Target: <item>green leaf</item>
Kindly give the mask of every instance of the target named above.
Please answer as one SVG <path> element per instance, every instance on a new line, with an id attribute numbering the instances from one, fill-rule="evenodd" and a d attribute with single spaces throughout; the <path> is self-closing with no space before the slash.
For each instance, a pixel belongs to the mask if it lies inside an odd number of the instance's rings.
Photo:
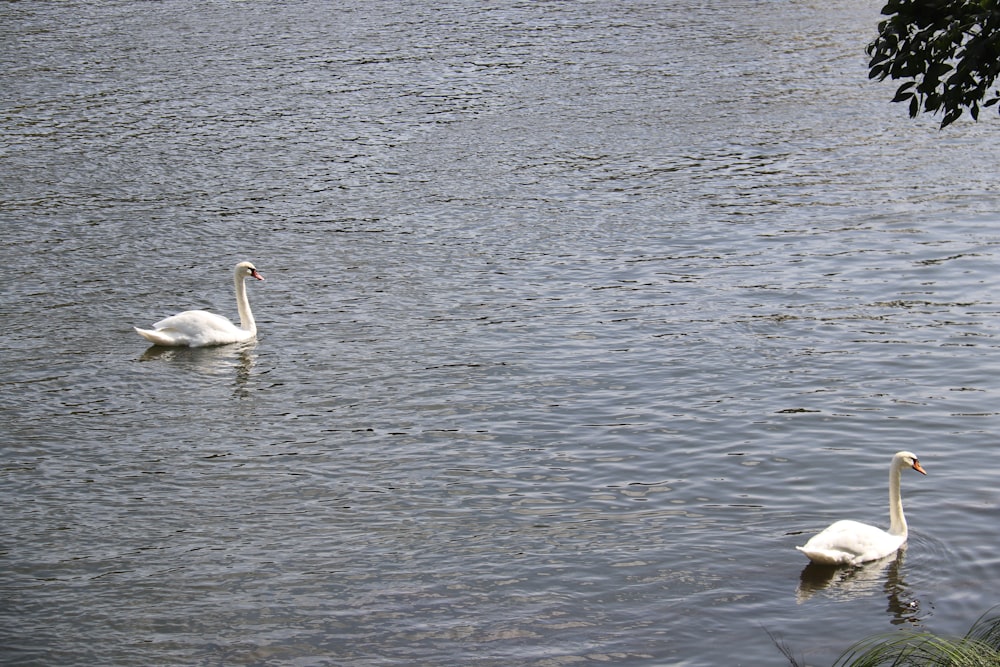
<path id="1" fill-rule="evenodd" d="M 915 84 L 915 82 L 911 81 L 899 86 L 893 99 L 892 102 L 899 102 L 907 100 L 914 96 L 914 92 L 908 92 Z"/>
<path id="2" fill-rule="evenodd" d="M 952 65 L 945 63 L 934 63 L 926 70 L 925 76 L 934 78 L 935 79 L 939 79 L 939 78 L 953 69 Z"/>
<path id="3" fill-rule="evenodd" d="M 960 108 L 951 109 L 946 112 L 941 123 L 940 128 L 942 129 L 949 125 L 960 117 L 962 113 L 962 109 Z"/>

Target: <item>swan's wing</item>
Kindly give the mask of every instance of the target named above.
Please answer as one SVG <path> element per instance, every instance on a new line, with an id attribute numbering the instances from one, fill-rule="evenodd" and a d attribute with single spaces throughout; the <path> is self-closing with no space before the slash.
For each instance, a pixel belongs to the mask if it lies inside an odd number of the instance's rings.
<path id="1" fill-rule="evenodd" d="M 856 564 L 884 557 L 896 551 L 905 541 L 905 536 L 893 535 L 873 526 L 855 521 L 843 520 L 835 523 L 809 540 L 804 547 L 798 547 L 814 562 L 830 564 Z"/>
<path id="2" fill-rule="evenodd" d="M 201 334 L 207 331 L 229 332 L 239 328 L 228 319 L 222 316 L 202 310 L 190 310 L 168 317 L 154 324 L 155 329 L 169 329 L 183 335 L 192 336 Z"/>

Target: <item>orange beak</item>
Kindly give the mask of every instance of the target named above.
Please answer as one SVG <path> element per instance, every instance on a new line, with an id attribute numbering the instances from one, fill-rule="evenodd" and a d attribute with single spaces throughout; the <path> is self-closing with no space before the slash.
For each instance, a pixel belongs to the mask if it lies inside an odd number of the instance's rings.
<path id="1" fill-rule="evenodd" d="M 920 473 L 925 475 L 927 474 L 920 464 L 919 461 L 914 461 L 913 468 L 915 470 Z"/>
<path id="2" fill-rule="evenodd" d="M 258 271 L 254 269 L 251 274 L 255 279 L 262 281 L 264 280 L 264 278 Z"/>

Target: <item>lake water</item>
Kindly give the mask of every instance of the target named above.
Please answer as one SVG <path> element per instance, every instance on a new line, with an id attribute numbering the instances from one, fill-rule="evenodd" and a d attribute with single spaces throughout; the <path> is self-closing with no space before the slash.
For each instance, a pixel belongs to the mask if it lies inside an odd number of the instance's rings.
<path id="1" fill-rule="evenodd" d="M 769 632 L 807 665 L 827 665 L 859 638 L 909 628 L 959 635 L 996 602 L 997 433 L 1000 429 L 1000 195 L 995 191 L 1000 148 L 996 113 L 939 131 L 934 117 L 909 120 L 888 86 L 867 81 L 865 46 L 874 36 L 881 1 L 527 2 L 477 7 L 461 2 L 71 2 L 0 3 L 2 345 L 0 403 L 0 662 L 9 665 L 349 665 L 353 666 L 786 665 Z M 902 475 L 911 541 L 900 557 L 856 570 L 815 570 L 794 547 L 835 519 L 852 518 L 886 526 L 888 462 L 900 448 L 917 452 L 929 476 Z M 247 258 L 267 277 L 247 287 L 261 333 L 254 344 L 200 350 L 150 349 L 132 330 L 180 310 L 203 307 L 236 318 L 230 270 Z"/>

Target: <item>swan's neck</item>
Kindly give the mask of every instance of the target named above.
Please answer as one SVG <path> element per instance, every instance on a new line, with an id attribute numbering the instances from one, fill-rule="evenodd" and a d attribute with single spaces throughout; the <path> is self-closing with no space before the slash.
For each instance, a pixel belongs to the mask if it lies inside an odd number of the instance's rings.
<path id="1" fill-rule="evenodd" d="M 890 470 L 889 494 L 890 508 L 890 534 L 905 537 L 908 531 L 902 505 L 900 490 L 900 466 L 896 465 L 895 461 Z"/>
<path id="2" fill-rule="evenodd" d="M 236 296 L 241 328 L 255 335 L 256 333 L 256 325 L 249 303 L 245 283 L 244 276 L 237 274 L 234 279 Z"/>

